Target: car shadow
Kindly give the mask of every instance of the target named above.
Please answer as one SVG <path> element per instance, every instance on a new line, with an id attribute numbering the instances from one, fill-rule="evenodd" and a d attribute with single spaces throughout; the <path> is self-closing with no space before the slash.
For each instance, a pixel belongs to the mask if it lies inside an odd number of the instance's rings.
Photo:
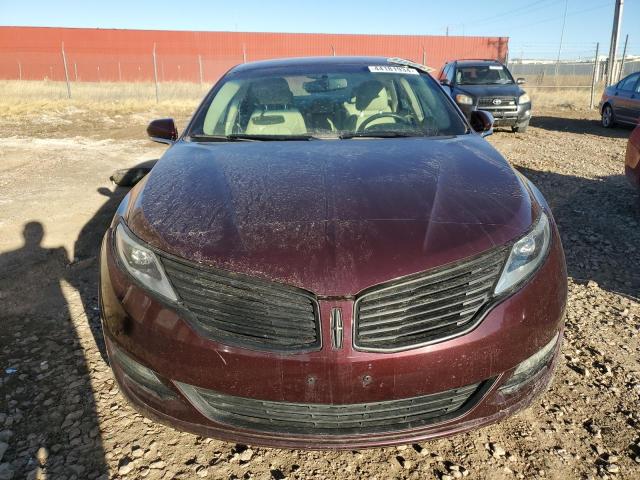
<path id="1" fill-rule="evenodd" d="M 594 179 L 535 170 L 516 166 L 518 170 L 538 186 L 549 203 L 560 232 L 565 252 L 569 277 L 580 283 L 595 281 L 601 288 L 635 298 L 640 297 L 640 269 L 634 266 L 640 265 L 640 204 L 638 192 L 629 185 L 624 175 L 616 175 L 600 177 Z"/>
<path id="2" fill-rule="evenodd" d="M 0 410 L 4 415 L 4 441 L 10 445 L 3 457 L 5 478 L 95 478 L 108 476 L 92 384 L 91 371 L 100 367 L 90 366 L 85 354 L 86 349 L 74 323 L 74 312 L 65 295 L 64 282 L 67 278 L 69 261 L 65 247 L 46 248 L 41 245 L 46 231 L 40 222 L 27 222 L 23 228 L 24 245 L 14 250 L 0 254 L 0 300 L 2 304 L 0 343 L 1 366 L 0 379 Z M 68 444 L 77 447 L 65 456 Z"/>
<path id="3" fill-rule="evenodd" d="M 533 116 L 530 122 L 530 126 L 546 130 L 579 134 L 589 134 L 613 138 L 628 138 L 633 128 L 629 126 L 618 125 L 613 128 L 604 128 L 597 119 L 577 118 L 566 118 L 550 116 Z"/>
<path id="4" fill-rule="evenodd" d="M 102 239 L 112 220 L 119 205 L 130 189 L 149 172 L 157 160 L 149 160 L 128 169 L 118 170 L 112 174 L 111 179 L 118 184 L 113 190 L 101 186 L 97 191 L 106 198 L 104 203 L 81 229 L 74 245 L 74 260 L 71 266 L 71 273 L 68 279 L 80 295 L 93 337 L 103 359 L 106 363 L 107 358 L 99 312 L 98 294 L 99 286 L 99 257 Z"/>

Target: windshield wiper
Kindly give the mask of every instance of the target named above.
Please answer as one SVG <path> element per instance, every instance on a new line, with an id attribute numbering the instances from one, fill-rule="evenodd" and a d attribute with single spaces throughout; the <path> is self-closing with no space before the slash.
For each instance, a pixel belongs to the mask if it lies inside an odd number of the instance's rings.
<path id="1" fill-rule="evenodd" d="M 377 132 L 348 132 L 340 134 L 339 137 L 341 139 L 364 138 L 388 138 L 411 137 L 421 137 L 425 136 L 425 132 L 413 132 L 391 131 L 379 131 Z"/>
<path id="2" fill-rule="evenodd" d="M 194 141 L 203 142 L 222 142 L 245 141 L 285 141 L 308 140 L 317 139 L 311 135 L 264 135 L 242 134 L 220 135 L 194 134 L 188 137 Z"/>
<path id="3" fill-rule="evenodd" d="M 308 134 L 296 135 L 270 135 L 248 134 L 232 134 L 226 137 L 231 140 L 275 141 L 289 141 L 310 140 L 314 140 L 318 138 Z"/>
<path id="4" fill-rule="evenodd" d="M 225 135 L 220 135 L 198 134 L 188 135 L 190 139 L 197 142 L 225 142 L 234 141 L 237 139 L 232 139 Z M 238 140 L 242 141 L 239 138 Z"/>

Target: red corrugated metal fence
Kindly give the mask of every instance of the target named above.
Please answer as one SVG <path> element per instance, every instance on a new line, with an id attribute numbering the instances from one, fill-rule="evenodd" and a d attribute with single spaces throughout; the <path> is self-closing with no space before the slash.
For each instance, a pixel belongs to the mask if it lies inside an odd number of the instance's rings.
<path id="1" fill-rule="evenodd" d="M 288 33 L 208 32 L 166 31 L 28 27 L 0 27 L 0 79 L 64 80 L 63 43 L 70 80 L 82 81 L 153 81 L 153 52 L 155 44 L 158 77 L 159 81 L 182 81 L 211 83 L 232 66 L 243 62 L 280 57 L 340 55 L 375 55 L 401 57 L 438 68 L 449 58 L 495 58 L 505 60 L 508 49 L 508 37 L 468 37 L 397 35 L 308 34 Z"/>

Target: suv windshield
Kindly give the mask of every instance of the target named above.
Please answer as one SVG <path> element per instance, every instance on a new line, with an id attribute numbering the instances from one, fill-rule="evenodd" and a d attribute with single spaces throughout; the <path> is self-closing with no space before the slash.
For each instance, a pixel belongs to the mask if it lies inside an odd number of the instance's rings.
<path id="1" fill-rule="evenodd" d="M 318 70 L 319 65 L 301 72 L 299 68 L 277 68 L 265 70 L 230 72 L 206 99 L 195 120 L 189 134 L 192 139 L 202 141 L 287 140 L 331 138 L 421 136 L 449 136 L 467 133 L 467 126 L 435 81 L 429 76 L 409 67 L 345 65 Z"/>
<path id="2" fill-rule="evenodd" d="M 507 69 L 501 65 L 466 65 L 457 67 L 455 83 L 460 85 L 464 84 L 469 85 L 508 84 L 514 83 L 513 79 Z"/>

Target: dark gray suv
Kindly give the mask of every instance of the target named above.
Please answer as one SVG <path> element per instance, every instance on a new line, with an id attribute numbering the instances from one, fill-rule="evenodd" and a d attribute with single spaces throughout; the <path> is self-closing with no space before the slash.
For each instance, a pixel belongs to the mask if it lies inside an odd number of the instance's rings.
<path id="1" fill-rule="evenodd" d="M 473 110 L 484 110 L 489 112 L 495 117 L 495 126 L 510 126 L 514 132 L 523 132 L 527 129 L 531 116 L 531 101 L 529 95 L 519 86 L 525 83 L 523 78 L 514 79 L 506 66 L 496 60 L 452 60 L 443 66 L 438 75 L 441 84 L 468 118 Z"/>

